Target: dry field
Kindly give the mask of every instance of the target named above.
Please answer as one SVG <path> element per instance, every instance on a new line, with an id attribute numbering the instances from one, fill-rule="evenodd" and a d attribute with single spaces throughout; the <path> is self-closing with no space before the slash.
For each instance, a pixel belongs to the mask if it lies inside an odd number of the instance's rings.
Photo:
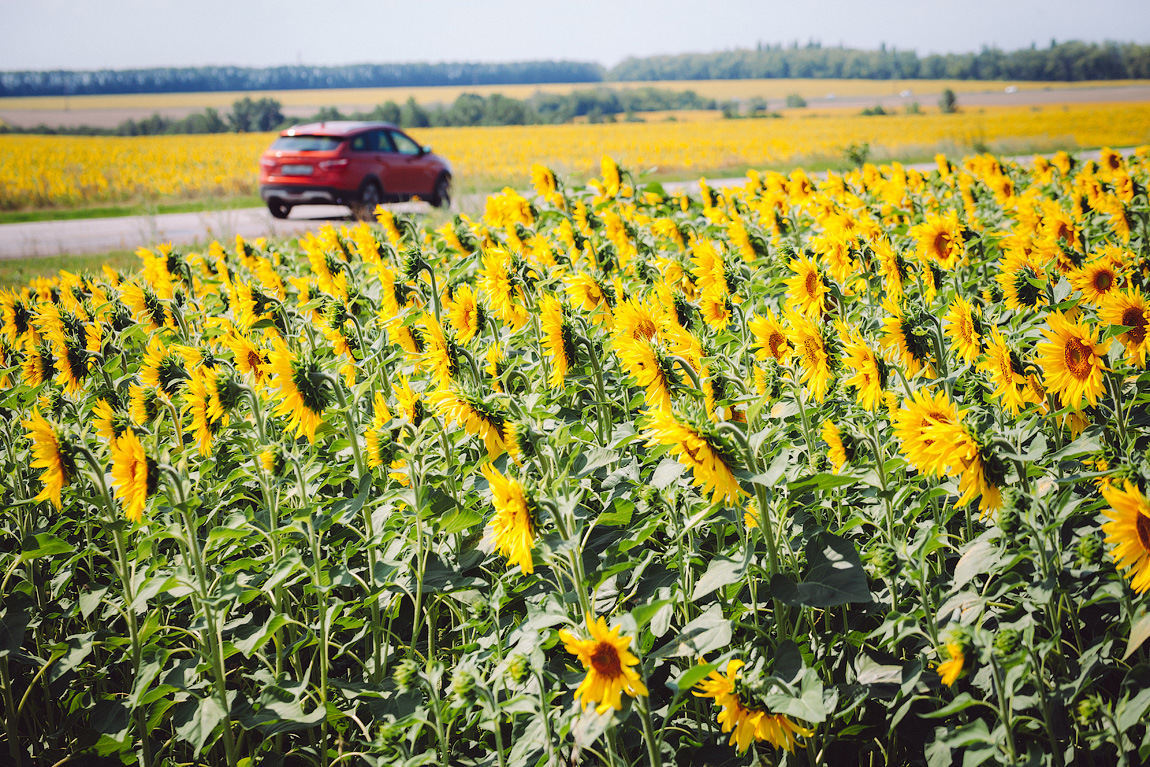
<path id="1" fill-rule="evenodd" d="M 773 79 L 724 80 L 424 87 L 153 94 L 133 94 L 0 98 L 0 120 L 17 125 L 88 125 L 112 127 L 127 119 L 141 119 L 156 113 L 175 119 L 209 107 L 227 111 L 237 99 L 270 97 L 280 101 L 289 117 L 304 117 L 324 106 L 334 106 L 345 112 L 366 111 L 389 100 L 402 103 L 413 97 L 420 104 L 450 103 L 463 91 L 485 95 L 497 93 L 523 100 L 538 92 L 556 93 L 601 86 L 620 90 L 645 87 L 692 91 L 719 100 L 766 98 L 772 109 L 781 108 L 788 94 L 798 94 L 813 104 L 851 108 L 898 101 L 903 90 L 914 94 L 903 101 L 920 100 L 924 106 L 936 103 L 938 94 L 947 87 L 959 94 L 961 102 L 972 106 L 1091 101 L 1150 101 L 1150 81 L 1034 82 L 943 80 Z M 1004 94 L 1006 87 L 1018 88 L 1018 93 Z"/>

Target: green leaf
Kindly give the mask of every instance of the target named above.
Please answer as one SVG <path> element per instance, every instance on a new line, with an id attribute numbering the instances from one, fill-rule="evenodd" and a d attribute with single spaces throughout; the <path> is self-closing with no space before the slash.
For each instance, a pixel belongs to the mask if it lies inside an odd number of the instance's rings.
<path id="1" fill-rule="evenodd" d="M 732 627 L 730 621 L 723 617 L 721 605 L 714 603 L 703 614 L 685 626 L 677 637 L 654 654 L 657 657 L 689 656 L 694 657 L 703 656 L 729 644 L 732 637 Z"/>
<path id="2" fill-rule="evenodd" d="M 47 533 L 38 533 L 24 538 L 21 544 L 22 552 L 19 559 L 27 561 L 54 555 L 68 553 L 74 550 L 73 546 L 57 536 Z"/>
<path id="3" fill-rule="evenodd" d="M 226 713 L 223 707 L 215 697 L 207 697 L 198 700 L 194 698 L 179 705 L 173 717 L 177 736 L 193 748 L 193 755 L 198 756 L 209 742 L 214 730 L 224 718 Z"/>
<path id="4" fill-rule="evenodd" d="M 109 588 L 109 585 L 98 585 L 89 590 L 81 592 L 78 598 L 78 601 L 82 616 L 86 619 L 90 616 L 101 603 Z"/>
<path id="5" fill-rule="evenodd" d="M 1138 615 L 1132 620 L 1131 631 L 1125 652 L 1122 658 L 1123 661 L 1127 660 L 1150 636 L 1150 612 L 1146 611 L 1140 611 Z"/>
<path id="6" fill-rule="evenodd" d="M 241 638 L 235 638 L 232 643 L 244 656 L 250 658 L 254 653 L 265 645 L 278 630 L 290 621 L 282 615 L 274 614 L 262 625 L 258 626 Z"/>
<path id="7" fill-rule="evenodd" d="M 858 479 L 854 477 L 823 473 L 819 473 L 809 477 L 802 478 L 788 484 L 788 488 L 793 495 L 814 490 L 820 490 L 824 491 L 847 485 L 856 483 Z"/>
<path id="8" fill-rule="evenodd" d="M 809 539 L 805 547 L 809 571 L 805 579 L 797 584 L 782 574 L 777 574 L 771 579 L 770 588 L 773 595 L 788 605 L 825 608 L 850 603 L 870 603 L 871 597 L 865 573 L 854 545 L 849 541 L 821 530 Z"/>
<path id="9" fill-rule="evenodd" d="M 631 521 L 635 507 L 634 503 L 622 497 L 613 499 L 612 508 L 601 513 L 597 519 L 597 525 L 614 526 L 628 526 Z"/>
<path id="10" fill-rule="evenodd" d="M 934 719 L 941 719 L 952 716 L 973 706 L 980 705 L 981 702 L 971 697 L 969 693 L 964 692 L 955 697 L 951 702 L 942 708 L 932 712 L 928 712 L 920 714 L 923 718 Z"/>
<path id="11" fill-rule="evenodd" d="M 483 515 L 473 509 L 459 506 L 448 512 L 439 520 L 438 525 L 440 531 L 444 534 L 455 534 L 467 529 L 483 521 Z"/>
<path id="12" fill-rule="evenodd" d="M 668 688 L 674 691 L 679 692 L 688 691 L 692 688 L 700 681 L 705 678 L 720 666 L 716 663 L 703 663 L 694 665 L 674 680 L 668 680 L 666 683 Z"/>
<path id="13" fill-rule="evenodd" d="M 676 459 L 670 458 L 664 458 L 655 469 L 648 483 L 652 487 L 658 490 L 663 490 L 672 484 L 677 478 L 683 474 L 687 467 Z"/>
<path id="14" fill-rule="evenodd" d="M 980 538 L 968 546 L 955 566 L 952 587 L 952 591 L 958 591 L 976 576 L 989 573 L 993 566 L 999 559 L 998 547 L 992 539 L 986 538 Z"/>
<path id="15" fill-rule="evenodd" d="M 691 597 L 693 601 L 697 601 L 719 588 L 739 581 L 745 574 L 748 565 L 747 556 L 740 560 L 727 557 L 716 557 L 710 563 L 707 570 L 697 583 Z"/>

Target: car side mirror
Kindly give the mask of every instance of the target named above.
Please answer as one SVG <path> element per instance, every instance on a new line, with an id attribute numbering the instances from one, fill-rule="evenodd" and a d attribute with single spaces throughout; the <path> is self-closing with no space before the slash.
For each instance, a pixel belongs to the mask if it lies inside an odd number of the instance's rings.
<path id="1" fill-rule="evenodd" d="M 432 148 L 428 145 L 420 146 L 420 154 L 423 155 L 429 154 L 432 152 Z"/>

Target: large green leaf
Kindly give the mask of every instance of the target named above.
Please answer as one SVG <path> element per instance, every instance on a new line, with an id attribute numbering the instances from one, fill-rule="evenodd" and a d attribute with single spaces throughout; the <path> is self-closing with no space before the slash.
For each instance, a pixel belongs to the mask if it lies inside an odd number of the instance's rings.
<path id="1" fill-rule="evenodd" d="M 851 603 L 870 603 L 871 597 L 865 573 L 854 545 L 849 541 L 821 530 L 810 538 L 805 547 L 809 570 L 806 577 L 798 584 L 781 574 L 775 575 L 769 584 L 773 595 L 788 605 L 824 608 Z"/>

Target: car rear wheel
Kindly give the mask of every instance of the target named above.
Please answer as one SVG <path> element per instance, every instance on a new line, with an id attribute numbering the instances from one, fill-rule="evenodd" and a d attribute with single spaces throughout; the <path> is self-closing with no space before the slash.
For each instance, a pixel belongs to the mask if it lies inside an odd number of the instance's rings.
<path id="1" fill-rule="evenodd" d="M 383 200 L 383 194 L 379 184 L 373 181 L 369 181 L 361 187 L 357 200 L 353 208 L 356 217 L 362 220 L 369 221 L 373 219 L 375 209 Z"/>
<path id="2" fill-rule="evenodd" d="M 450 207 L 451 202 L 450 191 L 450 176 L 443 174 L 437 180 L 431 195 L 428 200 L 431 205 L 438 208 L 443 207 Z"/>
<path id="3" fill-rule="evenodd" d="M 277 219 L 286 219 L 291 211 L 292 206 L 281 200 L 274 198 L 268 201 L 268 208 L 272 216 Z"/>

